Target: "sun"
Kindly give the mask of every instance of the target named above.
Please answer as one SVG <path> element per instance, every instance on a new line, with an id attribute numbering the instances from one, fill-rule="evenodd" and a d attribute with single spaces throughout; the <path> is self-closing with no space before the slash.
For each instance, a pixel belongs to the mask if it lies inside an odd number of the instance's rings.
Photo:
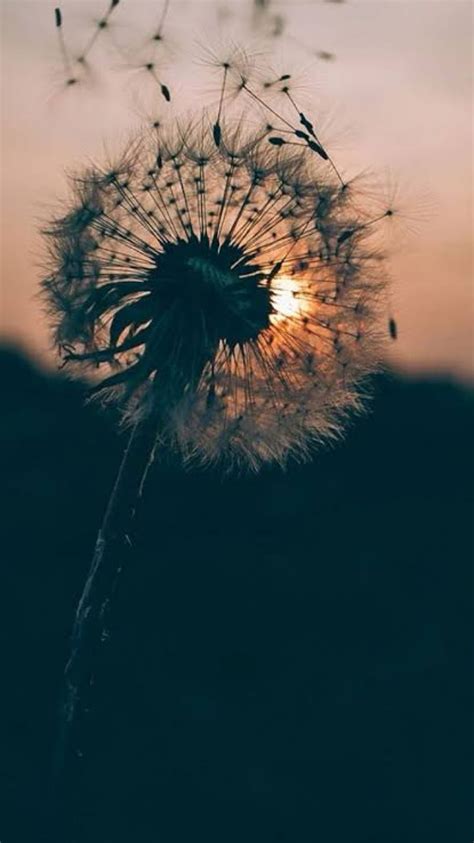
<path id="1" fill-rule="evenodd" d="M 305 312 L 305 298 L 301 287 L 301 283 L 297 279 L 284 276 L 276 277 L 272 285 L 272 302 L 273 312 L 271 317 L 273 321 L 280 321 L 284 319 L 289 319 L 300 316 Z"/>

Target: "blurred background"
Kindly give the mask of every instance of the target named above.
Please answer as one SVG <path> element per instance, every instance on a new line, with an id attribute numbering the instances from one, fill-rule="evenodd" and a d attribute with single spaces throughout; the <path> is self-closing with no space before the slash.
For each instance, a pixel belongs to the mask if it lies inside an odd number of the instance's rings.
<path id="1" fill-rule="evenodd" d="M 3 664 L 0 836 L 2 843 L 39 840 L 236 843 L 455 843 L 470 839 L 469 675 L 471 654 L 472 464 L 472 5 L 462 0 L 285 0 L 120 1 L 101 30 L 108 2 L 66 0 L 61 4 L 64 38 L 72 55 L 80 55 L 100 29 L 74 85 L 62 58 L 54 23 L 54 3 L 41 0 L 2 0 L 2 187 L 2 408 L 3 548 L 0 588 Z M 198 56 L 229 41 L 243 44 L 259 65 L 294 74 L 339 168 L 348 176 L 368 169 L 380 186 L 397 184 L 403 213 L 397 230 L 387 237 L 393 286 L 389 308 L 398 321 L 399 339 L 388 348 L 386 372 L 374 378 L 370 414 L 351 423 L 344 441 L 317 455 L 313 463 L 266 470 L 257 477 L 227 478 L 210 471 L 184 471 L 169 455 L 153 466 L 130 561 L 117 590 L 110 641 L 104 649 L 84 759 L 78 759 L 74 792 L 64 810 L 64 830 L 55 837 L 44 818 L 59 692 L 72 622 L 98 528 L 124 444 L 114 417 L 85 402 L 86 386 L 59 372 L 37 292 L 44 252 L 38 228 L 67 193 L 65 172 L 120 148 L 131 132 L 153 119 L 170 120 L 203 98 L 216 102 L 216 82 Z M 173 97 L 168 106 L 142 67 L 154 60 Z"/>

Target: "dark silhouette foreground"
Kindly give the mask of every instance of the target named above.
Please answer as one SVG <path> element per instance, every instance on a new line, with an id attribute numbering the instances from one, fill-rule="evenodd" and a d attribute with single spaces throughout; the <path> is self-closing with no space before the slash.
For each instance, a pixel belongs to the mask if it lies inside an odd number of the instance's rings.
<path id="1" fill-rule="evenodd" d="M 447 381 L 419 381 L 383 376 L 377 379 L 371 415 L 354 423 L 345 441 L 307 465 L 231 480 L 201 471 L 184 472 L 170 459 L 151 470 L 130 566 L 120 577 L 112 619 L 112 634 L 104 649 L 83 757 L 78 763 L 74 793 L 65 804 L 62 841 L 159 843 L 277 843 L 456 843 L 469 838 L 469 684 L 471 517 L 471 399 L 468 391 Z M 0 362 L 6 400 L 2 423 L 4 547 L 1 590 L 3 635 L 0 841 L 8 843 L 55 839 L 42 829 L 60 686 L 75 608 L 89 564 L 96 533 L 123 446 L 110 420 L 83 404 L 83 389 L 58 377 L 46 377 L 13 351 L 3 351 Z"/>

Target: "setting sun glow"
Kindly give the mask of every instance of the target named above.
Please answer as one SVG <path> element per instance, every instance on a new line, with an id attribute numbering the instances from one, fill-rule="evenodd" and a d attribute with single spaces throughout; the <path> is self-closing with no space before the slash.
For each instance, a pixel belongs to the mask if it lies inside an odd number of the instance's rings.
<path id="1" fill-rule="evenodd" d="M 304 301 L 301 289 L 301 283 L 294 279 L 289 277 L 282 276 L 275 279 L 274 285 L 272 285 L 272 303 L 274 311 L 272 318 L 276 320 L 286 319 L 301 315 L 304 309 Z"/>

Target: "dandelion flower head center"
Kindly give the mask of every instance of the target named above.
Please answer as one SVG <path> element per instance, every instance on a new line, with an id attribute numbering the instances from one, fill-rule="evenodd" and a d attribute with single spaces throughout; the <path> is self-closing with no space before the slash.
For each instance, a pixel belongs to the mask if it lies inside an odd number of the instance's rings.
<path id="1" fill-rule="evenodd" d="M 233 245 L 212 240 L 205 235 L 166 244 L 162 253 L 156 256 L 154 268 L 150 270 L 149 282 L 157 318 L 166 317 L 171 329 L 170 340 L 175 343 L 178 335 L 194 354 L 198 345 L 206 357 L 214 354 L 219 343 L 223 341 L 230 347 L 256 339 L 261 331 L 269 327 L 272 308 L 270 292 L 257 265 L 250 263 L 243 250 Z"/>

